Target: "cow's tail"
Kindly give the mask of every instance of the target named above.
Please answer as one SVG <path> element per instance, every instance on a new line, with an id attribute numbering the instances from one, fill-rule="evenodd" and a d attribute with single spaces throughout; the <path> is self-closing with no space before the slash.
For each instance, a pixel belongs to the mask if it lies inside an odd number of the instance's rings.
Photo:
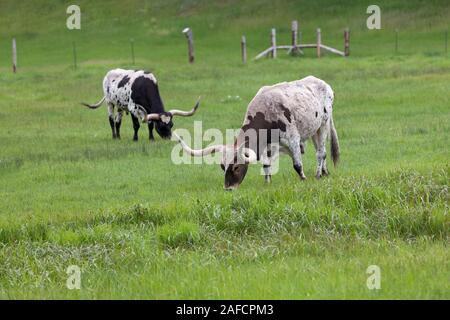
<path id="1" fill-rule="evenodd" d="M 95 109 L 101 106 L 105 100 L 105 96 L 97 103 L 92 105 L 82 102 L 81 104 L 89 108 L 94 109 Z"/>
<path id="2" fill-rule="evenodd" d="M 337 132 L 334 125 L 333 117 L 331 115 L 330 120 L 330 126 L 331 146 L 331 154 L 333 162 L 335 166 L 338 164 L 340 156 L 340 150 L 338 137 Z"/>

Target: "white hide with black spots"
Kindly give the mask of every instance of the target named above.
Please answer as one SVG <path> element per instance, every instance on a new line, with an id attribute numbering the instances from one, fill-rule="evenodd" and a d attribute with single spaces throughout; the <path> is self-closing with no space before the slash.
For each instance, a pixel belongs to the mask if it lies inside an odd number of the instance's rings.
<path id="1" fill-rule="evenodd" d="M 266 121 L 276 121 L 280 120 L 286 124 L 289 133 L 299 135 L 303 141 L 313 136 L 321 126 L 326 125 L 332 113 L 334 94 L 332 88 L 322 80 L 313 76 L 309 76 L 300 80 L 280 83 L 272 86 L 265 86 L 260 89 L 248 106 L 247 113 L 243 125 L 245 125 L 249 122 L 248 117 L 250 115 L 255 116 L 259 111 L 263 113 Z M 292 117 L 291 122 L 280 108 L 280 104 L 289 111 Z"/>
<path id="2" fill-rule="evenodd" d="M 114 107 L 117 107 L 118 115 L 121 118 L 123 111 L 132 113 L 136 118 L 140 118 L 142 116 L 138 107 L 131 97 L 132 93 L 132 85 L 135 79 L 139 77 L 147 78 L 157 84 L 157 80 L 153 74 L 142 70 L 135 71 L 135 70 L 115 69 L 108 72 L 104 78 L 103 83 L 103 88 L 105 100 L 108 106 L 109 117 L 114 119 Z"/>

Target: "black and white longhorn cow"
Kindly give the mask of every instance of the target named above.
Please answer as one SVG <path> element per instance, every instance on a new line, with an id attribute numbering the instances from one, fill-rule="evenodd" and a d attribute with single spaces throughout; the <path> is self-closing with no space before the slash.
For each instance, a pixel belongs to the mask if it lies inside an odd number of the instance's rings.
<path id="1" fill-rule="evenodd" d="M 172 118 L 175 116 L 190 116 L 194 114 L 199 105 L 199 100 L 191 111 L 170 110 L 166 112 L 162 101 L 160 95 L 156 78 L 152 73 L 141 70 L 133 70 L 115 69 L 108 72 L 104 78 L 103 83 L 104 97 L 96 104 L 92 105 L 85 103 L 82 104 L 92 109 L 98 108 L 106 101 L 108 107 L 109 121 L 112 131 L 112 135 L 113 139 L 120 138 L 120 129 L 123 112 L 130 112 L 132 118 L 134 130 L 134 135 L 133 140 L 138 141 L 138 131 L 140 127 L 139 118 L 144 122 L 148 122 L 149 134 L 149 139 L 154 141 L 153 130 L 154 126 L 157 132 L 162 138 L 167 139 L 171 137 L 171 129 L 173 126 Z M 117 108 L 117 116 L 114 115 L 115 108 Z"/>
<path id="2" fill-rule="evenodd" d="M 331 136 L 331 154 L 334 164 L 338 162 L 340 153 L 337 133 L 333 122 L 332 113 L 334 94 L 330 86 L 323 81 L 312 76 L 300 80 L 280 83 L 272 86 L 266 86 L 261 88 L 248 106 L 244 122 L 232 145 L 214 145 L 203 149 L 193 150 L 179 137 L 175 133 L 174 135 L 181 144 L 184 150 L 193 156 L 202 156 L 216 152 L 222 152 L 221 166 L 225 174 L 224 189 L 231 190 L 237 188 L 241 183 L 246 175 L 249 164 L 259 161 L 263 164 L 266 183 L 271 181 L 271 166 L 280 152 L 287 153 L 293 158 L 293 167 L 301 179 L 305 179 L 301 157 L 304 141 L 311 137 L 316 150 L 317 162 L 316 178 L 320 178 L 323 175 L 328 175 L 328 170 L 326 164 L 326 137 Z M 279 145 L 274 153 L 272 145 Z"/>

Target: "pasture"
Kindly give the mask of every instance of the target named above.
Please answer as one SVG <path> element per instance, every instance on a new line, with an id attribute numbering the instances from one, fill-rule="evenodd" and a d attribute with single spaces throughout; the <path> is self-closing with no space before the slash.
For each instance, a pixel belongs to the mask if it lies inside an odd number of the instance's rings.
<path id="1" fill-rule="evenodd" d="M 0 5 L 0 298 L 146 298 L 155 299 L 192 298 L 258 299 L 367 298 L 450 299 L 449 228 L 450 59 L 444 50 L 444 33 L 450 20 L 450 6 L 443 0 L 420 5 L 421 1 L 381 1 L 383 30 L 370 31 L 365 28 L 367 0 L 355 5 L 352 1 L 146 1 L 78 1 L 82 11 L 82 30 L 66 30 L 66 1 L 38 4 L 34 2 L 3 0 Z M 141 126 L 138 143 L 132 141 L 133 132 L 130 115 L 123 118 L 121 140 L 112 140 L 105 106 L 93 111 L 83 107 L 78 102 L 97 102 L 102 94 L 102 78 L 108 70 L 118 67 L 150 69 L 157 76 L 165 108 L 191 108 L 199 94 L 204 98 L 195 117 L 174 119 L 175 129 L 185 128 L 193 133 L 193 121 L 203 121 L 203 128 L 240 128 L 246 107 L 261 86 L 315 75 L 331 85 L 336 95 L 333 115 L 341 146 L 341 162 L 336 169 L 329 164 L 331 175 L 318 181 L 313 177 L 316 163 L 313 144 L 308 141 L 304 161 L 306 181 L 299 181 L 289 157 L 284 156 L 270 186 L 265 184 L 258 165 L 251 167 L 241 187 L 232 193 L 223 191 L 223 173 L 218 165 L 173 165 L 170 156 L 175 141 L 148 141 L 148 128 Z M 304 39 L 314 41 L 314 29 L 321 26 L 323 42 L 342 49 L 344 27 L 351 27 L 351 55 L 347 58 L 326 55 L 317 60 L 313 50 L 305 52 L 305 57 L 293 58 L 280 51 L 279 58 L 241 64 L 239 43 L 242 33 L 247 36 L 249 59 L 268 46 L 270 27 L 277 27 L 279 43 L 289 43 L 290 20 L 298 18 Z M 82 267 L 81 290 L 66 289 L 66 269 L 70 264 Z M 187 64 L 186 41 L 180 31 L 188 25 L 194 30 L 196 63 Z M 381 270 L 381 290 L 369 290 L 366 285 L 368 265 L 378 265 Z M 18 39 L 19 72 L 11 73 L 10 38 Z M 72 42 L 77 44 L 78 69 L 72 67 Z M 136 63 L 131 65 L 129 38 L 135 41 Z M 400 28 L 399 51 L 394 53 L 394 28 Z"/>

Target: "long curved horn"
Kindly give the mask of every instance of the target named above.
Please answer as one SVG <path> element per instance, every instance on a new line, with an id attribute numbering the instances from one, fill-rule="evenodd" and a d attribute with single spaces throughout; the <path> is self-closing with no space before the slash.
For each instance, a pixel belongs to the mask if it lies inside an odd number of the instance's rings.
<path id="1" fill-rule="evenodd" d="M 188 111 L 183 111 L 175 109 L 168 111 L 174 116 L 192 116 L 196 111 L 199 106 L 201 97 L 199 97 L 195 105 L 192 110 Z"/>
<path id="2" fill-rule="evenodd" d="M 219 152 L 223 152 L 223 151 L 225 147 L 224 145 L 216 145 L 212 146 L 202 149 L 193 149 L 188 146 L 176 133 L 172 133 L 172 134 L 180 143 L 183 149 L 192 156 L 194 156 L 198 157 L 207 155 L 212 153 Z"/>
<path id="3" fill-rule="evenodd" d="M 160 114 L 156 113 L 153 113 L 146 115 L 145 120 L 146 122 L 150 121 L 155 120 L 155 121 L 160 120 Z"/>
<path id="4" fill-rule="evenodd" d="M 244 143 L 239 147 L 238 152 L 238 156 L 243 162 L 249 164 L 258 162 L 257 161 L 257 156 L 254 150 L 244 147 L 245 144 Z"/>
<path id="5" fill-rule="evenodd" d="M 146 122 L 154 120 L 159 120 L 160 118 L 160 114 L 156 113 L 147 114 L 147 112 L 144 107 L 143 107 L 140 105 L 136 105 L 137 108 L 140 109 L 140 110 L 142 114 L 142 122 Z"/>

